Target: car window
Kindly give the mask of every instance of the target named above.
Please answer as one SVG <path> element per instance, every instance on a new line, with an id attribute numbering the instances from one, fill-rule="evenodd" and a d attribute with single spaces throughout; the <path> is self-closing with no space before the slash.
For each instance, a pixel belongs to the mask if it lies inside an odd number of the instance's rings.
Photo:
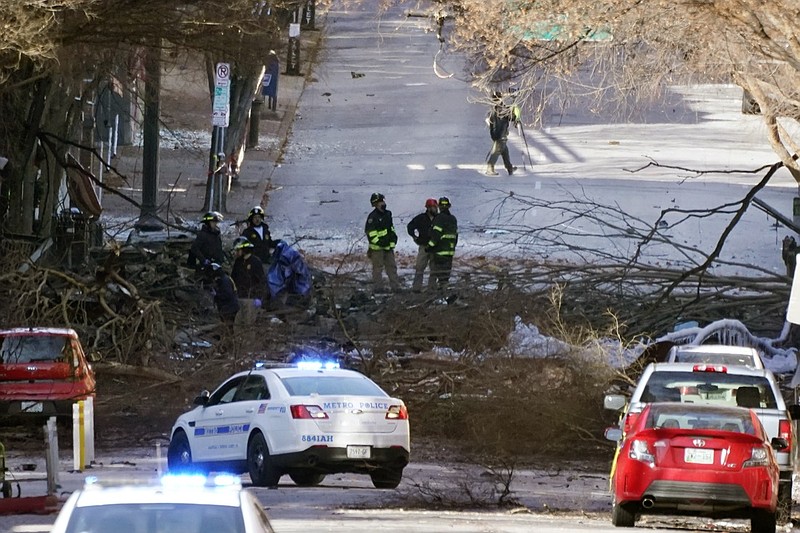
<path id="1" fill-rule="evenodd" d="M 753 408 L 777 408 L 777 403 L 769 382 L 766 377 L 738 375 L 719 372 L 653 372 L 642 392 L 639 401 L 648 403 L 655 402 L 676 402 L 726 406 L 737 406 Z"/>
<path id="2" fill-rule="evenodd" d="M 245 533 L 244 522 L 239 508 L 227 506 L 161 503 L 147 503 L 145 504 L 120 504 L 78 507 L 74 508 L 66 529 L 67 533 Z"/>
<path id="3" fill-rule="evenodd" d="M 389 396 L 374 383 L 366 378 L 356 377 L 328 376 L 294 376 L 281 378 L 283 383 L 290 395 L 294 396 L 325 395 L 375 396 Z"/>
<path id="4" fill-rule="evenodd" d="M 750 434 L 755 435 L 756 431 L 748 412 L 739 414 L 727 412 L 705 411 L 694 411 L 651 409 L 645 424 L 645 428 L 686 429 L 712 429 Z"/>
<path id="5" fill-rule="evenodd" d="M 250 374 L 246 379 L 243 385 L 238 388 L 236 395 L 233 401 L 249 401 L 270 399 L 270 396 L 266 382 L 263 376 L 255 374 Z"/>
<path id="6" fill-rule="evenodd" d="M 698 363 L 731 365 L 750 366 L 756 366 L 752 357 L 741 355 L 732 354 L 712 353 L 682 352 L 678 352 L 675 357 L 675 362 Z"/>
<path id="7" fill-rule="evenodd" d="M 26 336 L 14 335 L 2 337 L 2 345 L 0 349 L 0 359 L 3 364 L 13 364 L 39 362 L 51 362 L 61 360 L 67 361 L 66 337 L 48 335 Z"/>
<path id="8" fill-rule="evenodd" d="M 206 405 L 207 406 L 230 403 L 233 401 L 239 387 L 244 383 L 246 376 L 239 376 L 226 382 L 211 395 Z"/>

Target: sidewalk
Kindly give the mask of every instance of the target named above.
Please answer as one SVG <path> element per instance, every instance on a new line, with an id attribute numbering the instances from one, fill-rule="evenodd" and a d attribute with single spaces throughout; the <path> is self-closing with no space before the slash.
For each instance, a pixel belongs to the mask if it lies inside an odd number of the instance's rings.
<path id="1" fill-rule="evenodd" d="M 309 80 L 324 36 L 324 16 L 317 16 L 316 30 L 304 30 L 301 34 L 301 76 L 285 75 L 285 58 L 281 57 L 281 69 L 276 110 L 272 111 L 266 105 L 262 106 L 258 147 L 246 151 L 238 180 L 232 187 L 227 199 L 226 221 L 243 220 L 254 205 L 266 206 L 272 175 L 281 158 L 295 118 L 298 103 Z M 189 224 L 199 220 L 204 204 L 211 131 L 210 109 L 206 127 L 205 120 L 196 127 L 204 130 L 181 129 L 173 131 L 163 128 L 159 154 L 159 216 L 170 221 Z M 141 144 L 131 146 L 120 146 L 111 164 L 128 178 L 128 183 L 106 172 L 106 182 L 137 202 L 141 201 Z M 139 210 L 124 199 L 106 192 L 102 197 L 103 213 L 100 220 L 111 234 L 128 228 L 138 219 Z M 181 113 L 162 103 L 162 117 Z M 228 232 L 228 224 L 224 224 L 223 231 Z"/>

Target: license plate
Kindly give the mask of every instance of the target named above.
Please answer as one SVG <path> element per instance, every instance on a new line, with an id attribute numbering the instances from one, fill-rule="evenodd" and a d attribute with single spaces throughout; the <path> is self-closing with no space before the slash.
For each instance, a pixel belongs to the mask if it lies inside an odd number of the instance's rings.
<path id="1" fill-rule="evenodd" d="M 43 402 L 39 402 L 21 401 L 21 410 L 24 414 L 25 412 L 29 413 L 39 413 L 43 412 Z"/>
<path id="2" fill-rule="evenodd" d="M 347 446 L 347 457 L 354 459 L 369 459 L 371 456 L 371 450 L 370 446 Z"/>
<path id="3" fill-rule="evenodd" d="M 712 449 L 708 449 L 686 448 L 684 451 L 684 459 L 686 463 L 701 464 L 709 465 L 713 463 L 714 456 L 714 452 Z"/>

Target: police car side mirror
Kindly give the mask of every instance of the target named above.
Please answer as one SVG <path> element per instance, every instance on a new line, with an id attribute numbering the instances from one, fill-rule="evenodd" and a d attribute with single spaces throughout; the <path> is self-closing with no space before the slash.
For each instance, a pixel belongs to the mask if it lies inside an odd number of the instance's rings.
<path id="1" fill-rule="evenodd" d="M 198 396 L 193 399 L 193 405 L 198 405 L 203 406 L 207 405 L 210 395 L 209 391 L 203 389 Z"/>

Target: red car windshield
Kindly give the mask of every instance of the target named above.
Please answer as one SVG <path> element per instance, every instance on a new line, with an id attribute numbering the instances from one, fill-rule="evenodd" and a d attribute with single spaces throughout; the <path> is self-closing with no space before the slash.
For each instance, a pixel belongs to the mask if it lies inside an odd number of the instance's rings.
<path id="1" fill-rule="evenodd" d="M 0 364 L 20 364 L 40 362 L 50 362 L 63 361 L 65 356 L 65 348 L 68 338 L 63 336 L 43 335 L 33 335 L 29 336 L 11 335 L 2 338 L 2 344 L 0 348 Z"/>

